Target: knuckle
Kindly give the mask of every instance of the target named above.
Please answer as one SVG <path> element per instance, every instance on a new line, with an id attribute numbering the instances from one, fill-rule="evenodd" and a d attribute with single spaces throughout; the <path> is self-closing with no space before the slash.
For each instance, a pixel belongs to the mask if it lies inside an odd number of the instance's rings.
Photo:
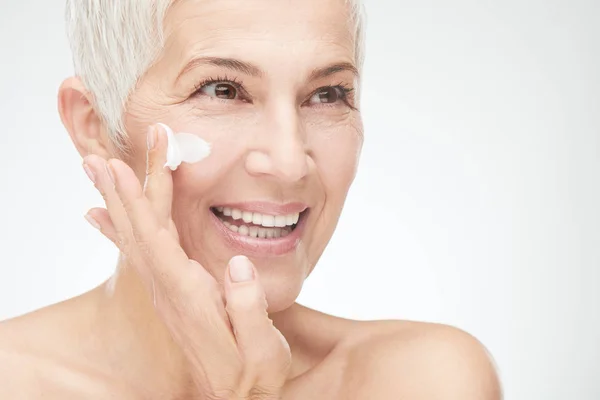
<path id="1" fill-rule="evenodd" d="M 162 167 L 162 163 L 157 159 L 157 153 L 153 153 L 151 152 L 148 158 L 146 169 L 146 182 L 151 186 L 154 179 L 160 178 L 164 175 L 165 171 Z"/>
<path id="2" fill-rule="evenodd" d="M 250 400 L 277 400 L 278 398 L 277 394 L 280 390 L 280 388 L 276 386 L 273 386 L 261 384 L 258 384 L 252 388 L 249 393 L 248 398 Z"/>
<path id="3" fill-rule="evenodd" d="M 148 241 L 138 237 L 136 241 L 138 250 L 142 257 L 146 258 L 151 256 L 153 252 L 153 244 Z"/>
<path id="4" fill-rule="evenodd" d="M 233 400 L 279 400 L 280 398 L 278 395 L 280 388 L 275 386 L 271 387 L 270 385 L 254 385 L 252 388 L 243 390 L 235 389 L 230 387 L 214 389 L 211 390 L 203 395 L 206 400 L 220 400 L 224 399 Z"/>
<path id="5" fill-rule="evenodd" d="M 108 196 L 106 192 L 102 186 L 98 184 L 95 185 L 96 188 L 100 194 L 103 200 L 107 205 L 109 204 L 109 200 Z"/>
<path id="6" fill-rule="evenodd" d="M 132 253 L 131 238 L 128 234 L 120 230 L 121 231 L 117 231 L 117 239 L 116 243 L 119 249 L 125 254 L 129 255 Z"/>
<path id="7" fill-rule="evenodd" d="M 147 175 L 151 175 L 154 172 L 156 163 L 154 157 L 152 157 L 152 152 L 149 152 L 147 160 L 146 173 Z"/>
<path id="8" fill-rule="evenodd" d="M 144 197 L 144 193 L 136 188 L 135 190 L 131 190 L 126 193 L 119 193 L 119 200 L 123 208 L 128 215 L 137 207 Z"/>
<path id="9" fill-rule="evenodd" d="M 164 241 L 164 235 L 162 229 L 154 234 L 146 232 L 135 226 L 131 226 L 131 235 L 139 251 L 144 257 L 148 257 L 154 254 L 155 249 L 159 247 L 160 243 Z"/>
<path id="10" fill-rule="evenodd" d="M 130 199 L 125 196 L 121 196 L 120 201 L 123 208 L 128 214 L 133 210 L 134 202 L 134 200 Z"/>
<path id="11" fill-rule="evenodd" d="M 204 398 L 207 400 L 221 400 L 225 399 L 238 400 L 245 400 L 249 397 L 241 395 L 235 390 L 231 388 L 220 388 L 214 389 L 209 391 L 209 392 L 204 394 Z"/>

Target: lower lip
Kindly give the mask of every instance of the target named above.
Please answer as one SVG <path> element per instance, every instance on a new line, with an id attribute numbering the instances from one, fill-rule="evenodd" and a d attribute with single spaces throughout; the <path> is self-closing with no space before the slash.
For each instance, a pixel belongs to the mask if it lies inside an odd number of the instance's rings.
<path id="1" fill-rule="evenodd" d="M 298 246 L 308 215 L 308 211 L 304 212 L 295 228 L 285 237 L 266 239 L 258 238 L 242 235 L 227 228 L 219 218 L 210 209 L 209 212 L 212 220 L 216 228 L 224 237 L 227 244 L 240 254 L 243 255 L 258 257 L 273 256 L 280 256 L 292 252 Z"/>

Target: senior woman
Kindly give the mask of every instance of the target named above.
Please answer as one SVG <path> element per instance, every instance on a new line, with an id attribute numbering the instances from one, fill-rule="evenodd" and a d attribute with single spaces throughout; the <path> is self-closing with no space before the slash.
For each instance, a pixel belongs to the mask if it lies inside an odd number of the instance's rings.
<path id="1" fill-rule="evenodd" d="M 92 209 L 85 217 L 121 250 L 116 273 L 109 281 L 84 295 L 2 323 L 0 330 L 0 398 L 5 399 L 345 399 L 436 399 L 493 400 L 501 398 L 498 381 L 487 351 L 470 335 L 447 326 L 403 321 L 351 321 L 320 313 L 294 303 L 305 278 L 311 273 L 335 229 L 348 189 L 354 177 L 364 136 L 359 101 L 359 78 L 363 54 L 363 13 L 357 0 L 70 0 L 67 5 L 67 20 L 77 76 L 64 81 L 59 92 L 59 111 L 64 124 L 82 158 L 85 171 L 106 202 L 106 209 Z M 211 155 L 200 163 L 182 165 L 174 172 L 164 167 L 168 140 L 163 124 L 211 142 Z"/>

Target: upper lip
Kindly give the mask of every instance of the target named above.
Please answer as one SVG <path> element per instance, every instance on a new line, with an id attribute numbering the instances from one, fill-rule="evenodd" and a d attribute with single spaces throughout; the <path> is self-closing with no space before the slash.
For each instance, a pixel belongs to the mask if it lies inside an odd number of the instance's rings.
<path id="1" fill-rule="evenodd" d="M 224 207 L 263 214 L 272 215 L 288 215 L 305 211 L 308 207 L 307 205 L 301 202 L 278 203 L 263 201 L 245 201 L 247 202 L 227 203 L 215 205 L 212 208 Z"/>

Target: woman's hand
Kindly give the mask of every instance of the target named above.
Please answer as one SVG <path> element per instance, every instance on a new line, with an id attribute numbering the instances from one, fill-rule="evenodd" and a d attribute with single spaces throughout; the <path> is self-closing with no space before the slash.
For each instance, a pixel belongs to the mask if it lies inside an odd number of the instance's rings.
<path id="1" fill-rule="evenodd" d="M 287 342 L 268 317 L 266 297 L 255 268 L 247 258 L 238 255 L 230 261 L 224 281 L 225 305 L 218 282 L 197 262 L 189 259 L 180 245 L 171 213 L 173 183 L 170 171 L 163 167 L 166 161 L 167 138 L 163 128 L 152 127 L 148 134 L 147 175 L 143 190 L 132 169 L 122 161 L 113 159 L 108 162 L 94 155 L 84 158 L 84 168 L 105 200 L 107 209 L 92 209 L 87 217 L 106 236 L 117 245 L 129 264 L 134 266 L 150 294 L 154 296 L 156 311 L 191 364 L 195 382 L 206 399 L 279 399 L 291 364 L 291 354 Z"/>

